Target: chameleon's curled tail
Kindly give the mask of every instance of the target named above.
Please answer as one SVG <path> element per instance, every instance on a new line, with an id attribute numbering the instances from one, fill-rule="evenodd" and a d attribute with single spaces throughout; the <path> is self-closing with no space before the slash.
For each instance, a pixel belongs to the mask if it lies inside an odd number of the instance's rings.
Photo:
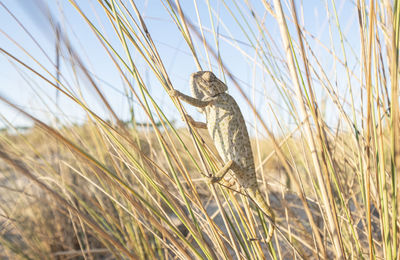
<path id="1" fill-rule="evenodd" d="M 266 239 L 266 243 L 269 243 L 273 235 L 275 227 L 275 215 L 271 208 L 268 205 L 265 200 L 258 188 L 256 189 L 247 189 L 247 192 L 249 196 L 253 199 L 256 204 L 267 217 L 270 223 L 270 226 L 268 230 L 268 234 Z"/>

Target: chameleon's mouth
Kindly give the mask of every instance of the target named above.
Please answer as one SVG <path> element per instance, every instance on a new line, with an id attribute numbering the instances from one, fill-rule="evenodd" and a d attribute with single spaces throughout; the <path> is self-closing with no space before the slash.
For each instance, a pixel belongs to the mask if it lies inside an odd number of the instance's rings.
<path id="1" fill-rule="evenodd" d="M 191 91 L 194 97 L 195 96 L 197 98 L 202 99 L 204 96 L 203 90 L 201 88 L 198 83 L 198 72 L 191 74 L 190 82 L 191 90 Z"/>

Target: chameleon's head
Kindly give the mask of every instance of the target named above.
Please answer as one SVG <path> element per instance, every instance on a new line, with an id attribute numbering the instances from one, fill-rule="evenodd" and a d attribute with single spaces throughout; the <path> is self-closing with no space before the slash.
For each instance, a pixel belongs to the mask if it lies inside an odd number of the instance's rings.
<path id="1" fill-rule="evenodd" d="M 210 71 L 199 71 L 191 75 L 192 91 L 195 97 L 204 96 L 212 97 L 225 92 L 227 91 L 227 87 L 225 83 L 224 83 L 220 80 Z"/>

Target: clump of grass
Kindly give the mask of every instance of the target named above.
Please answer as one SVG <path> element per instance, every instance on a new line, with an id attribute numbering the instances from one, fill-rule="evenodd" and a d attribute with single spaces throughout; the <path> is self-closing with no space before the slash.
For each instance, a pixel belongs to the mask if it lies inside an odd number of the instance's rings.
<path id="1" fill-rule="evenodd" d="M 38 98 L 48 107 L 55 122 L 41 120 L 34 113 L 11 102 L 3 92 L 0 101 L 36 125 L 23 133 L 3 116 L 8 131 L 0 134 L 1 169 L 4 173 L 1 182 L 2 203 L 1 210 L 1 255 L 10 258 L 82 258 L 183 259 L 254 259 L 399 258 L 399 156 L 398 57 L 400 13 L 398 3 L 358 2 L 352 6 L 357 14 L 360 54 L 350 55 L 356 43 L 347 39 L 335 1 L 327 1 L 325 5 L 331 46 L 318 39 L 301 21 L 304 9 L 289 0 L 287 8 L 279 1 L 255 3 L 234 1 L 221 3 L 218 10 L 208 1 L 203 5 L 194 1 L 192 12 L 178 1 L 160 1 L 161 5 L 177 29 L 176 37 L 182 38 L 198 70 L 207 68 L 216 71 L 228 84 L 249 120 L 258 175 L 277 216 L 277 231 L 272 242 L 266 245 L 261 238 L 265 236 L 265 222 L 262 216 L 236 188 L 218 184 L 208 185 L 203 179 L 218 170 L 223 164 L 206 134 L 191 127 L 183 116 L 185 128 L 178 129 L 166 111 L 171 109 L 182 116 L 187 112 L 179 100 L 172 99 L 169 108 L 162 106 L 156 94 L 176 87 L 162 55 L 142 14 L 142 6 L 133 1 L 97 1 L 95 9 L 104 18 L 112 34 L 106 34 L 90 13 L 72 0 L 68 3 L 93 32 L 123 83 L 126 101 L 130 109 L 129 121 L 125 122 L 98 84 L 97 74 L 86 66 L 79 51 L 75 50 L 66 30 L 55 23 L 56 19 L 46 12 L 55 35 L 57 62 L 44 62 L 5 32 L 1 31 L 29 59 L 25 60 L 11 50 L 0 48 L 3 55 L 18 68 L 27 85 L 31 84 L 26 73 L 41 80 L 85 114 L 84 124 L 72 125 L 73 118 L 58 115 L 57 99 L 36 91 Z M 244 86 L 249 83 L 240 80 L 231 69 L 230 58 L 223 53 L 228 44 L 245 59 L 253 72 L 252 99 Z M 95 98 L 105 109 L 106 113 L 99 113 L 82 92 L 81 83 L 91 89 Z M 36 45 L 37 40 L 1 2 L 0 7 L 10 14 Z M 334 64 L 333 71 L 319 58 L 316 45 L 328 51 L 322 56 Z M 260 76 L 268 83 L 268 89 L 254 87 Z M 157 86 L 151 86 L 145 78 L 148 72 L 157 80 Z M 256 105 L 255 95 L 265 91 L 261 107 Z M 60 67 L 60 57 L 72 76 Z M 273 24 L 279 36 L 271 34 Z M 359 67 L 359 73 L 352 68 L 352 63 Z M 42 56 L 50 56 L 41 48 Z M 276 93 L 276 101 L 269 98 Z"/>

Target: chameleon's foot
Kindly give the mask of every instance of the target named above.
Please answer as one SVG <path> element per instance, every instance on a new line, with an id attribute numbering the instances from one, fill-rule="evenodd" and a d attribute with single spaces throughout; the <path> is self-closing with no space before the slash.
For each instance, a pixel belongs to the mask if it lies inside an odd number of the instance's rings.
<path id="1" fill-rule="evenodd" d="M 168 89 L 168 94 L 172 97 L 179 97 L 180 92 L 179 91 L 174 89 L 170 89 L 169 91 Z"/>
<path id="2" fill-rule="evenodd" d="M 195 124 L 195 120 L 189 115 L 187 114 L 185 115 L 187 119 L 187 121 L 191 124 Z"/>
<path id="3" fill-rule="evenodd" d="M 223 177 L 219 177 L 211 176 L 212 177 L 208 177 L 208 184 L 214 184 L 220 182 Z"/>

